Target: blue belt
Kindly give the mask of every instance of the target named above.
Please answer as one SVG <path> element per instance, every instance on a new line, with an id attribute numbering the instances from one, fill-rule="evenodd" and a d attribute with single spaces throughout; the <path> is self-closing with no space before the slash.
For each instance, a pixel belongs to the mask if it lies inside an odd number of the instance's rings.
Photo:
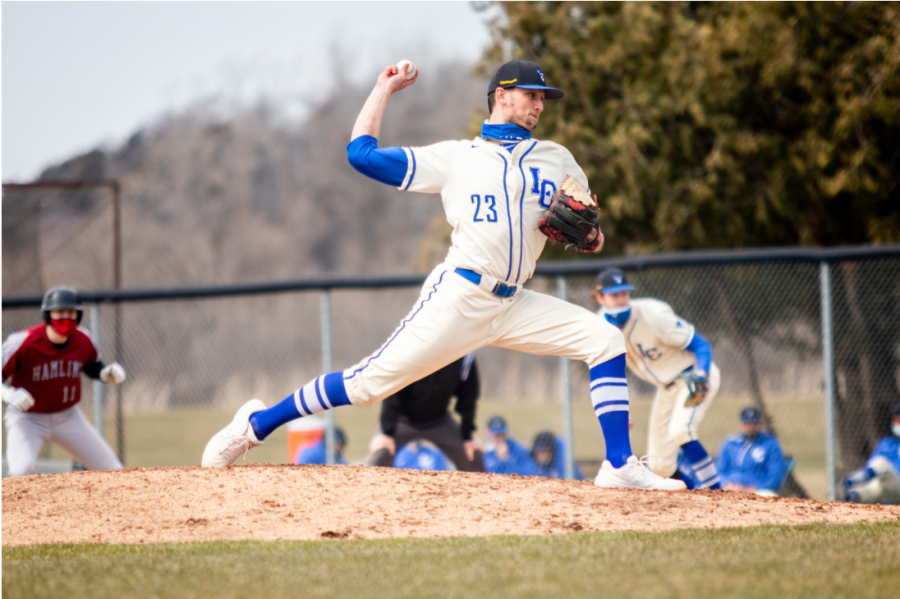
<path id="1" fill-rule="evenodd" d="M 514 285 L 506 285 L 498 282 L 490 292 L 501 298 L 512 298 L 516 293 L 518 288 Z M 459 268 L 455 268 L 455 272 L 464 278 L 477 285 L 480 285 L 482 280 L 482 275 L 472 270 Z"/>

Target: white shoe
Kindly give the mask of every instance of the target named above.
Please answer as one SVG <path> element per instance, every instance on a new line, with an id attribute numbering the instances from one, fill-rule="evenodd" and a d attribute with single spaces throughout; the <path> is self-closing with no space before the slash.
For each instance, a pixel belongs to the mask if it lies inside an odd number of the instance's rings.
<path id="1" fill-rule="evenodd" d="M 266 405 L 260 399 L 252 399 L 239 408 L 231 423 L 213 436 L 207 444 L 202 457 L 201 464 L 204 467 L 222 468 L 230 465 L 239 457 L 246 454 L 251 449 L 264 443 L 258 440 L 249 422 L 251 415 L 266 409 Z"/>
<path id="2" fill-rule="evenodd" d="M 604 461 L 595 479 L 594 484 L 599 487 L 610 488 L 632 488 L 650 490 L 684 491 L 687 487 L 684 482 L 679 480 L 663 478 L 652 472 L 644 463 L 634 456 L 630 456 L 623 467 L 616 469 L 608 460 Z"/>

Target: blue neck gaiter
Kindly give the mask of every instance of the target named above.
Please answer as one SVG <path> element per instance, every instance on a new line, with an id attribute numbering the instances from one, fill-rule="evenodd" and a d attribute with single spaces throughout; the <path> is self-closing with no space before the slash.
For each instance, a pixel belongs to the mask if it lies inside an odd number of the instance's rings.
<path id="1" fill-rule="evenodd" d="M 481 137 L 485 139 L 491 139 L 503 142 L 520 142 L 531 138 L 531 132 L 526 129 L 513 124 L 497 124 L 483 123 L 481 133 Z"/>
<path id="2" fill-rule="evenodd" d="M 626 324 L 631 315 L 631 306 L 629 305 L 620 308 L 610 309 L 603 308 L 603 315 L 609 323 L 620 328 Z"/>

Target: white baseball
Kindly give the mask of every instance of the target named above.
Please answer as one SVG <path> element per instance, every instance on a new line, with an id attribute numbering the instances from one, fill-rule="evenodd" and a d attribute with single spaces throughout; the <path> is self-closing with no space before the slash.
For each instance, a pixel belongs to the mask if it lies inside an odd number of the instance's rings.
<path id="1" fill-rule="evenodd" d="M 413 62 L 409 60 L 405 59 L 399 62 L 396 66 L 401 74 L 404 73 L 404 68 L 406 73 L 405 77 L 407 80 L 411 79 L 416 76 L 417 71 L 415 66 Z"/>

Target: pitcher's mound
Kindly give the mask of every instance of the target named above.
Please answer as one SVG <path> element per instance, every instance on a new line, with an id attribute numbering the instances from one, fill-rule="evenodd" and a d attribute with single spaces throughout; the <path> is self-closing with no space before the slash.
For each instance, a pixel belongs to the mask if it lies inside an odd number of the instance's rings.
<path id="1" fill-rule="evenodd" d="M 589 481 L 568 481 L 530 477 L 334 466 L 243 465 L 217 470 L 194 467 L 71 473 L 14 478 L 3 480 L 3 546 L 48 543 L 153 543 L 194 541 L 350 538 L 381 538 L 556 534 L 577 531 L 659 531 L 680 528 L 704 528 L 783 524 L 875 522 L 900 519 L 900 506 L 868 506 L 707 491 L 681 493 L 598 489 Z"/>

